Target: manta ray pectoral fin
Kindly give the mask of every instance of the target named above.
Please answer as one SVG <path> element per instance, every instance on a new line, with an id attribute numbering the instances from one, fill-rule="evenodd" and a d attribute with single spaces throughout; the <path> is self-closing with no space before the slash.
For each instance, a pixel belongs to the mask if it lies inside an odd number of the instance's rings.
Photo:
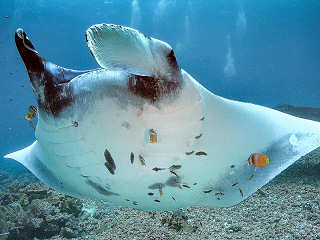
<path id="1" fill-rule="evenodd" d="M 92 54 L 100 66 L 104 68 L 114 67 L 118 67 L 125 69 L 129 72 L 140 75 L 161 77 L 171 81 L 179 76 L 180 70 L 173 51 L 170 45 L 166 43 L 148 36 L 132 28 L 110 24 L 97 24 L 89 28 L 86 32 L 86 38 L 88 46 Z"/>
<path id="2" fill-rule="evenodd" d="M 14 160 L 20 163 L 36 176 L 39 179 L 51 187 L 57 190 L 76 197 L 81 197 L 75 191 L 74 193 L 73 187 L 66 183 L 62 182 L 61 177 L 55 172 L 50 169 L 43 160 L 47 160 L 47 156 L 43 153 L 42 149 L 37 141 L 25 148 L 9 154 L 5 155 L 4 158 L 9 158 Z"/>

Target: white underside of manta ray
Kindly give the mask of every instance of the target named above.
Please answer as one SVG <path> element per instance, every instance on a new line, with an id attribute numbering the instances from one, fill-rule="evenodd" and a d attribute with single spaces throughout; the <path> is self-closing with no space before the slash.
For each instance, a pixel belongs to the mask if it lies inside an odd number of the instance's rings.
<path id="1" fill-rule="evenodd" d="M 80 198 L 104 199 L 117 205 L 147 210 L 151 209 L 164 210 L 192 206 L 231 206 L 241 202 L 301 157 L 320 146 L 320 123 L 295 117 L 265 107 L 230 100 L 214 95 L 179 67 L 172 49 L 168 44 L 145 35 L 131 28 L 108 24 L 93 25 L 86 33 L 86 38 L 90 51 L 102 69 L 86 71 L 77 71 L 63 68 L 42 59 L 22 29 L 17 29 L 15 37 L 17 47 L 27 69 L 38 104 L 38 121 L 35 134 L 36 141 L 30 146 L 5 156 L 21 163 L 42 181 L 58 191 Z M 253 153 L 263 153 L 269 157 L 270 163 L 264 167 L 256 167 L 248 164 L 248 158 Z"/>

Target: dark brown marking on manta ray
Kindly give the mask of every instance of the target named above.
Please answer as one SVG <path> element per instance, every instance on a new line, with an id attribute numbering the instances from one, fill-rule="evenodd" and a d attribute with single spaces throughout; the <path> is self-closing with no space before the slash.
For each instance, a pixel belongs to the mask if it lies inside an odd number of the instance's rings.
<path id="1" fill-rule="evenodd" d="M 105 163 L 106 168 L 108 169 L 111 174 L 114 174 L 116 169 L 116 166 L 114 161 L 110 153 L 106 148 L 104 154 L 106 162 Z"/>
<path id="2" fill-rule="evenodd" d="M 178 70 L 179 68 L 175 55 L 173 50 L 172 49 L 168 55 L 167 54 L 167 59 L 170 66 L 171 66 L 175 69 Z"/>
<path id="3" fill-rule="evenodd" d="M 169 168 L 171 171 L 179 169 L 183 166 L 179 165 L 173 165 Z"/>
<path id="4" fill-rule="evenodd" d="M 165 170 L 167 168 L 160 168 L 156 167 L 151 170 L 158 172 L 157 171 Z"/>
<path id="5" fill-rule="evenodd" d="M 135 163 L 134 162 L 134 154 L 135 153 L 131 152 L 130 157 L 131 164 Z"/>
<path id="6" fill-rule="evenodd" d="M 194 151 L 190 151 L 192 152 L 187 152 L 184 154 L 189 155 L 190 155 L 194 153 Z"/>
<path id="7" fill-rule="evenodd" d="M 201 134 L 197 136 L 195 136 L 195 139 L 198 139 L 203 135 Z"/>
<path id="8" fill-rule="evenodd" d="M 206 153 L 202 151 L 195 153 L 197 156 L 207 156 L 207 153 Z"/>
<path id="9" fill-rule="evenodd" d="M 164 96 L 172 95 L 173 94 L 177 92 L 181 87 L 181 83 L 178 81 L 170 81 L 167 79 L 162 79 L 164 78 L 159 79 L 155 77 L 151 76 L 141 76 L 132 74 L 129 76 L 128 83 L 128 87 L 129 91 L 136 95 L 140 97 L 148 100 L 152 103 L 154 103 L 158 101 Z"/>
<path id="10" fill-rule="evenodd" d="M 119 196 L 119 194 L 112 192 L 106 189 L 99 184 L 89 179 L 86 179 L 85 183 L 92 187 L 94 189 L 99 193 L 103 195 L 109 196 L 114 195 Z"/>

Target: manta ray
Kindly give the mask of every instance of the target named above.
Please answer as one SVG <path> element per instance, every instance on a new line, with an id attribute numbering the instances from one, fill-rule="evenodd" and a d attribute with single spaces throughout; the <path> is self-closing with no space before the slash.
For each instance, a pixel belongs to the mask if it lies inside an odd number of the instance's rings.
<path id="1" fill-rule="evenodd" d="M 78 71 L 61 67 L 41 57 L 23 29 L 18 29 L 15 33 L 15 40 L 17 48 L 26 67 L 37 102 L 38 117 L 33 144 L 21 150 L 9 154 L 5 156 L 21 163 L 43 182 L 56 190 L 78 198 L 88 198 L 105 200 L 116 205 L 145 210 L 168 210 L 191 206 L 218 207 L 234 206 L 244 200 L 301 157 L 320 146 L 320 123 L 295 117 L 263 106 L 231 100 L 215 95 L 199 83 L 179 65 L 172 47 L 167 43 L 148 36 L 132 28 L 110 24 L 98 24 L 89 28 L 85 35 L 88 48 L 101 68 L 92 70 Z M 251 156 L 256 153 L 267 156 L 269 164 L 262 166 L 253 166 Z"/>

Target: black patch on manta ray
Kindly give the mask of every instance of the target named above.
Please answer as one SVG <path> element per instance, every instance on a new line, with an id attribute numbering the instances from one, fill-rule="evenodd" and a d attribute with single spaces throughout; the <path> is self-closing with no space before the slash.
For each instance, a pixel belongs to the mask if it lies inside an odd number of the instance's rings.
<path id="1" fill-rule="evenodd" d="M 103 195 L 110 196 L 110 195 L 114 195 L 119 196 L 119 194 L 112 192 L 106 189 L 97 183 L 89 179 L 86 179 L 85 183 L 92 187 L 93 188 L 99 193 Z"/>
<path id="2" fill-rule="evenodd" d="M 181 86 L 180 82 L 178 81 L 169 81 L 166 79 L 161 79 L 151 76 L 141 76 L 132 74 L 129 76 L 128 83 L 128 87 L 129 91 L 138 96 L 151 101 L 153 103 L 154 103 L 161 99 L 163 96 L 170 95 L 176 92 Z"/>
<path id="3" fill-rule="evenodd" d="M 115 172 L 116 166 L 114 161 L 110 153 L 106 148 L 104 154 L 106 162 L 105 163 L 106 168 L 108 169 L 111 174 L 114 174 Z"/>
<path id="4" fill-rule="evenodd" d="M 168 55 L 167 54 L 167 59 L 170 66 L 175 69 L 177 70 L 179 69 L 179 65 L 178 64 L 173 50 L 172 49 Z"/>

